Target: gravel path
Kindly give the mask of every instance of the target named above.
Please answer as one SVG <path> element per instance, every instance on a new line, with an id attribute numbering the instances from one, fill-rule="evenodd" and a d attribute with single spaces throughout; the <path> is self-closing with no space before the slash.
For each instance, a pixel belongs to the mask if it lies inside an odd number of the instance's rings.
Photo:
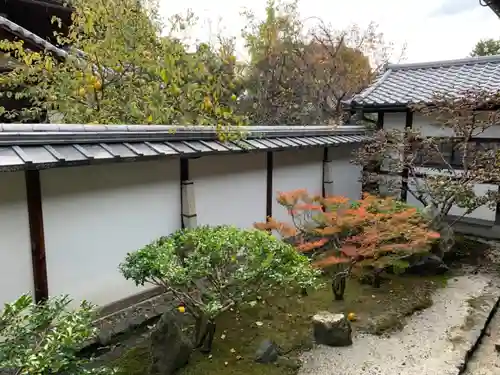
<path id="1" fill-rule="evenodd" d="M 474 354 L 467 366 L 467 369 L 463 375 L 496 375 L 500 374 L 500 354 L 495 349 L 495 344 L 500 342 L 500 310 L 498 310 L 491 321 L 478 349 Z"/>
<path id="2" fill-rule="evenodd" d="M 404 329 L 387 337 L 382 337 L 363 334 L 355 335 L 353 347 L 335 348 L 320 346 L 303 355 L 304 363 L 299 375 L 457 375 L 467 352 L 477 340 L 490 310 L 500 296 L 500 289 L 497 282 L 488 275 L 470 275 L 457 277 L 449 281 L 448 286 L 436 292 L 433 306 L 411 317 Z"/>

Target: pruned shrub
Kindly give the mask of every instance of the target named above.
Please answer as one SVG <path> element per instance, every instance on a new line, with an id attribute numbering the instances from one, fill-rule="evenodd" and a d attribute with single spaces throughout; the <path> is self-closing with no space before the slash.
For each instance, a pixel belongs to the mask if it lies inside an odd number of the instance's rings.
<path id="1" fill-rule="evenodd" d="M 94 310 L 90 304 L 83 302 L 79 309 L 71 311 L 67 308 L 70 300 L 67 296 L 51 298 L 43 303 L 35 304 L 30 296 L 24 295 L 12 303 L 6 304 L 0 315 L 0 371 L 12 371 L 13 374 L 26 375 L 67 374 L 75 375 L 98 374 L 106 375 L 116 373 L 113 369 L 105 367 L 91 367 L 91 359 L 80 357 L 77 353 L 87 341 L 93 337 L 96 332 L 92 325 Z"/>
<path id="2" fill-rule="evenodd" d="M 308 288 L 315 285 L 318 272 L 310 266 L 308 259 L 296 251 L 293 247 L 279 240 L 270 234 L 253 229 L 245 230 L 230 226 L 202 227 L 180 230 L 169 236 L 160 238 L 139 250 L 128 254 L 120 269 L 124 276 L 139 285 L 150 283 L 164 287 L 197 321 L 194 343 L 205 352 L 210 352 L 215 331 L 215 319 L 224 312 L 256 298 L 277 288 L 297 287 Z"/>
<path id="3" fill-rule="evenodd" d="M 278 202 L 287 209 L 291 217 L 291 223 L 277 221 L 270 217 L 266 223 L 259 223 L 255 225 L 258 229 L 276 231 L 285 239 L 292 239 L 298 251 L 309 256 L 314 267 L 327 271 L 333 271 L 332 287 L 336 299 L 343 299 L 346 279 L 354 270 L 371 273 L 374 277 L 374 284 L 378 283 L 378 276 L 381 271 L 389 267 L 397 271 L 402 271 L 410 266 L 408 258 L 416 254 L 423 254 L 429 252 L 434 241 L 439 238 L 439 234 L 429 229 L 426 220 L 417 209 L 390 198 L 380 198 L 366 193 L 361 200 L 352 201 L 342 196 L 334 196 L 325 198 L 309 195 L 306 190 L 297 190 L 286 193 L 279 193 Z"/>

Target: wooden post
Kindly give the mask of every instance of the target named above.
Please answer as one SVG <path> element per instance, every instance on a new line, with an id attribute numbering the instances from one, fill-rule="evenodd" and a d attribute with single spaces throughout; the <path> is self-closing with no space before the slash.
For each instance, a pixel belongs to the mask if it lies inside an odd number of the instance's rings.
<path id="1" fill-rule="evenodd" d="M 273 178 L 274 158 L 274 153 L 270 151 L 266 153 L 266 222 L 272 216 L 273 198 Z"/>
<path id="2" fill-rule="evenodd" d="M 189 179 L 189 160 L 185 158 L 180 158 L 180 169 L 181 191 L 181 222 L 182 228 L 193 228 L 197 226 L 197 218 L 195 200 L 194 182 Z"/>
<path id="3" fill-rule="evenodd" d="M 408 182 L 409 172 L 408 168 L 403 168 L 401 175 L 402 179 L 401 184 L 401 201 L 407 202 L 408 190 Z M 413 113 L 409 108 L 406 113 L 405 131 L 411 130 L 413 126 Z M 403 153 L 403 158 L 406 159 L 407 155 L 407 147 L 411 147 L 405 143 Z"/>
<path id="4" fill-rule="evenodd" d="M 362 186 L 362 193 L 366 192 L 377 195 L 379 194 L 380 190 L 379 182 L 367 182 L 363 177 Z M 364 166 L 362 172 L 364 177 L 365 176 L 370 173 L 373 173 L 379 175 L 381 171 L 381 165 L 371 165 L 369 166 Z M 382 111 L 377 112 L 377 117 L 376 130 L 382 130 L 384 126 L 384 112 Z"/>
<path id="5" fill-rule="evenodd" d="M 499 226 L 500 224 L 500 202 L 497 202 L 495 215 L 495 219 L 494 224 L 495 226 Z M 498 187 L 499 192 L 500 194 L 500 183 Z"/>
<path id="6" fill-rule="evenodd" d="M 332 169 L 332 161 L 329 156 L 329 147 L 325 147 L 323 150 L 323 170 L 322 193 L 323 198 L 335 195 L 334 194 L 334 178 Z"/>
<path id="7" fill-rule="evenodd" d="M 28 215 L 30 232 L 31 252 L 34 287 L 34 299 L 36 303 L 44 302 L 49 297 L 46 259 L 46 252 L 44 236 L 43 216 L 42 207 L 42 199 L 40 179 L 40 174 L 38 170 L 27 170 L 25 173 Z"/>

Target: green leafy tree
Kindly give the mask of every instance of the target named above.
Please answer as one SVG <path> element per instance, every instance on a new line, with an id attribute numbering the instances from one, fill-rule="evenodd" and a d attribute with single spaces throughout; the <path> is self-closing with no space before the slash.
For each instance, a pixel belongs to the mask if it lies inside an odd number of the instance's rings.
<path id="1" fill-rule="evenodd" d="M 500 40 L 492 39 L 482 39 L 476 44 L 470 55 L 473 57 L 485 56 L 500 55 Z"/>
<path id="2" fill-rule="evenodd" d="M 0 370 L 11 370 L 13 374 L 26 375 L 68 374 L 75 375 L 97 374 L 106 375 L 115 373 L 113 369 L 105 367 L 90 367 L 91 360 L 78 357 L 78 351 L 84 343 L 94 336 L 95 331 L 92 327 L 94 312 L 93 307 L 84 302 L 79 309 L 72 311 L 68 310 L 69 299 L 65 297 L 52 298 L 41 304 L 34 304 L 30 296 L 24 295 L 14 302 L 6 304 L 0 316 Z"/>
<path id="3" fill-rule="evenodd" d="M 135 252 L 128 254 L 124 263 L 119 266 L 126 279 L 131 279 L 139 285 L 150 283 L 163 287 L 175 297 L 188 313 L 194 317 L 197 323 L 193 341 L 206 352 L 210 352 L 215 331 L 215 319 L 227 310 L 240 306 L 276 289 L 281 289 L 295 286 L 305 288 L 314 286 L 317 272 L 310 267 L 308 259 L 295 251 L 293 247 L 279 240 L 268 233 L 256 230 L 243 230 L 228 226 L 220 226 L 214 227 L 205 226 L 192 229 L 180 230 L 167 237 L 161 238 Z"/>
<path id="4" fill-rule="evenodd" d="M 363 178 L 369 184 L 374 183 L 385 190 L 385 194 L 400 196 L 402 190 L 408 195 L 413 197 L 424 206 L 423 212 L 428 216 L 431 228 L 440 233 L 440 256 L 449 251 L 454 244 L 453 225 L 480 207 L 485 206 L 494 209 L 500 200 L 500 194 L 497 188 L 491 189 L 481 193 L 476 190 L 477 185 L 495 183 L 500 180 L 500 153 L 497 144 L 480 141 L 500 120 L 500 91 L 467 90 L 458 94 L 443 94 L 435 95 L 431 103 L 414 105 L 413 110 L 431 119 L 437 128 L 441 128 L 441 136 L 429 136 L 420 129 L 404 130 L 404 123 L 397 129 L 381 130 L 375 133 L 371 142 L 366 144 L 355 152 L 355 163 L 367 168 Z M 451 223 L 446 219 L 453 207 L 459 207 L 463 212 Z"/>
<path id="5" fill-rule="evenodd" d="M 224 126 L 245 124 L 245 118 L 234 114 L 236 91 L 233 59 L 222 56 L 208 44 L 201 44 L 194 51 L 190 51 L 179 35 L 194 24 L 195 19 L 190 13 L 187 17 L 173 16 L 166 25 L 158 14 L 158 3 L 154 0 L 72 0 L 73 11 L 72 22 L 66 34 L 58 33 L 59 44 L 67 51 L 66 56 L 59 56 L 52 51 L 32 51 L 26 48 L 22 41 L 1 40 L 0 48 L 21 63 L 10 72 L 0 77 L 4 96 L 30 100 L 31 104 L 21 110 L 3 111 L 7 117 L 14 117 L 21 121 L 31 121 L 47 113 L 62 123 L 138 124 L 211 125 Z"/>
<path id="6" fill-rule="evenodd" d="M 387 44 L 374 23 L 364 30 L 354 25 L 342 30 L 338 30 L 317 19 L 302 20 L 298 11 L 298 1 L 280 1 L 268 0 L 266 10 L 266 18 L 260 19 L 251 12 L 245 12 L 248 22 L 243 34 L 250 56 L 246 85 L 248 92 L 244 102 L 247 113 L 253 123 L 276 124 L 323 124 L 336 123 L 343 115 L 341 102 L 367 86 L 378 71 L 387 61 L 392 51 L 391 45 Z M 309 21 L 315 21 L 317 26 L 308 28 Z"/>

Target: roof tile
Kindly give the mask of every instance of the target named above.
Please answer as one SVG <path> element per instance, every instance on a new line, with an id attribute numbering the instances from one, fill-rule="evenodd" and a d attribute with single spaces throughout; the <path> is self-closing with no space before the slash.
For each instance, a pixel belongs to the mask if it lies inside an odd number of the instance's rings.
<path id="1" fill-rule="evenodd" d="M 500 55 L 493 56 L 469 58 L 465 59 L 412 64 L 388 65 L 383 74 L 369 87 L 347 102 L 353 106 L 371 106 L 408 105 L 419 103 L 427 103 L 431 102 L 435 94 L 444 94 L 457 95 L 467 90 L 489 90 L 493 91 L 500 90 Z"/>

